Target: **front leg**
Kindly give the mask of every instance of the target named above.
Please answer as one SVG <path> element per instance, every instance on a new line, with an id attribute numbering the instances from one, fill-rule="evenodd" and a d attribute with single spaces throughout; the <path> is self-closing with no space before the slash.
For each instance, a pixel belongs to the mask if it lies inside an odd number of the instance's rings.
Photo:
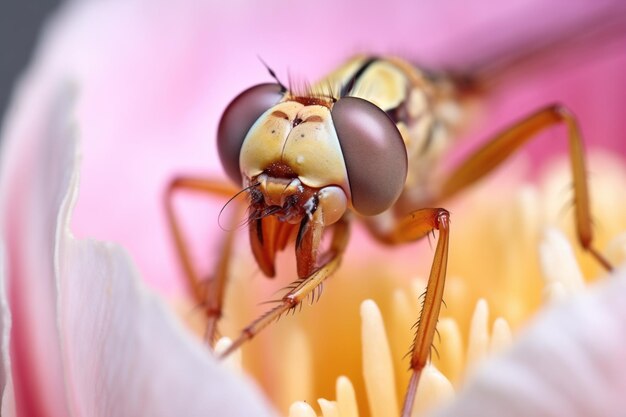
<path id="1" fill-rule="evenodd" d="M 252 338 L 264 328 L 283 314 L 299 305 L 303 300 L 312 295 L 317 288 L 330 276 L 336 271 L 339 266 L 348 241 L 349 231 L 348 219 L 344 217 L 331 226 L 333 230 L 331 245 L 327 252 L 320 256 L 321 266 L 316 268 L 308 275 L 298 279 L 291 285 L 290 290 L 280 301 L 278 305 L 264 314 L 244 328 L 239 335 L 227 349 L 220 354 L 220 358 L 225 358 L 240 347 L 244 343 Z M 323 226 L 320 222 L 311 221 L 310 229 L 306 229 L 298 239 L 309 239 L 313 236 L 321 235 Z M 309 244 L 301 243 L 299 252 Z M 314 263 L 305 262 L 309 265 L 314 265 Z M 307 258 L 311 258 L 311 254 L 307 254 Z"/>
<path id="2" fill-rule="evenodd" d="M 429 358 L 443 297 L 445 282 L 449 242 L 449 212 L 441 208 L 427 208 L 415 211 L 396 222 L 391 230 L 384 232 L 371 230 L 378 239 L 389 244 L 397 244 L 419 240 L 436 230 L 440 231 L 438 241 L 433 260 L 422 308 L 417 321 L 416 332 L 411 350 L 411 366 L 412 374 L 406 392 L 401 417 L 410 417 L 413 407 L 421 374 Z"/>

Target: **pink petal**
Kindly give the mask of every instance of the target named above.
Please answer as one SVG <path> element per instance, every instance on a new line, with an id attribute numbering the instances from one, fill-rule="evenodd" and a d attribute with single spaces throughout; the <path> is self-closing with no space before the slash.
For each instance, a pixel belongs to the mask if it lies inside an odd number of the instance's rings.
<path id="1" fill-rule="evenodd" d="M 76 240 L 68 229 L 71 212 L 77 196 L 78 171 L 74 128 L 69 124 L 71 91 L 64 89 L 48 97 L 32 94 L 38 90 L 25 88 L 20 97 L 26 109 L 9 127 L 3 154 L 2 189 L 2 226 L 7 247 L 7 270 L 12 318 L 11 343 L 12 375 L 14 379 L 17 415 L 28 416 L 138 416 L 206 415 L 267 416 L 274 415 L 257 390 L 246 381 L 224 369 L 199 342 L 191 338 L 160 299 L 145 288 L 127 254 L 114 244 Z M 1 323 L 4 330 L 8 316 L 5 307 Z"/>
<path id="2" fill-rule="evenodd" d="M 10 349 L 11 313 L 6 292 L 7 286 L 7 277 L 5 253 L 5 248 L 0 246 L 0 415 L 7 417 L 15 416 L 15 400 L 13 390 L 13 382 L 11 372 L 11 361 L 9 353 Z"/>
<path id="3" fill-rule="evenodd" d="M 486 362 L 452 404 L 437 416 L 501 416 L 602 417 L 623 416 L 626 404 L 626 304 L 623 297 L 626 292 L 626 271 L 622 270 L 577 296 L 542 312 L 518 339 L 513 348 L 502 356 Z"/>
<path id="4" fill-rule="evenodd" d="M 72 168 L 63 147 L 51 146 L 55 142 L 64 143 L 68 138 L 65 104 L 47 89 L 22 88 L 8 116 L 3 138 L 0 184 L 0 226 L 6 251 L 6 283 L 11 315 L 10 346 L 11 365 L 18 415 L 35 416 L 56 416 L 67 415 L 66 397 L 56 316 L 55 251 L 58 212 Z"/>

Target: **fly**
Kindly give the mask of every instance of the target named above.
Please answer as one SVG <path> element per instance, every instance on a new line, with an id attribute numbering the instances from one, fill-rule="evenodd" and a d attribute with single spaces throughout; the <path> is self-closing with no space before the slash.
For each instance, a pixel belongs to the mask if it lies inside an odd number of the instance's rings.
<path id="1" fill-rule="evenodd" d="M 276 82 L 256 85 L 238 95 L 224 111 L 218 130 L 218 151 L 223 166 L 230 179 L 248 193 L 248 223 L 250 246 L 259 268 L 268 277 L 275 275 L 275 255 L 294 242 L 298 278 L 276 306 L 247 326 L 222 355 L 227 356 L 280 316 L 315 294 L 323 282 L 338 269 L 345 251 L 351 223 L 356 220 L 363 222 L 376 240 L 391 246 L 413 242 L 437 231 L 438 236 L 422 310 L 416 313 L 417 323 L 410 361 L 412 375 L 405 396 L 402 417 L 410 416 L 422 370 L 428 361 L 444 292 L 450 229 L 450 214 L 445 208 L 445 202 L 490 172 L 540 132 L 556 125 L 565 125 L 574 182 L 576 231 L 580 243 L 607 271 L 613 267 L 594 247 L 582 138 L 576 119 L 566 107 L 556 104 L 539 109 L 494 136 L 457 166 L 442 182 L 434 182 L 432 172 L 462 129 L 464 86 L 454 79 L 426 72 L 402 59 L 359 55 L 306 91 L 285 88 L 270 71 Z M 197 301 L 205 305 L 208 318 L 207 339 L 213 341 L 221 312 L 233 234 L 226 237 L 216 271 L 207 293 L 193 266 L 172 208 L 171 197 L 174 191 L 184 189 L 229 197 L 238 191 L 220 182 L 190 178 L 177 178 L 168 188 L 167 211 L 183 267 Z M 330 244 L 322 249 L 321 242 L 325 234 L 330 235 Z"/>

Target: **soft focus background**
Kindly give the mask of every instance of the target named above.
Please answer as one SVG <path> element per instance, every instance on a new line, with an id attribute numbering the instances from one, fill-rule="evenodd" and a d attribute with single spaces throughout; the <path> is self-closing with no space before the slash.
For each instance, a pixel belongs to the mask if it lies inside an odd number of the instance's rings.
<path id="1" fill-rule="evenodd" d="M 80 1 L 64 3 L 44 27 L 25 82 L 47 85 L 70 80 L 79 88 L 77 114 L 83 153 L 82 188 L 75 215 L 74 230 L 80 235 L 120 242 L 130 251 L 147 281 L 164 292 L 181 293 L 182 286 L 162 210 L 162 193 L 168 181 L 176 175 L 222 176 L 214 148 L 215 129 L 223 108 L 236 94 L 253 84 L 270 80 L 258 57 L 262 57 L 284 80 L 313 81 L 354 53 L 398 54 L 435 70 L 449 69 L 462 73 L 469 68 L 485 68 L 489 78 L 502 74 L 494 57 L 506 59 L 538 49 L 540 55 L 509 66 L 486 96 L 473 130 L 458 148 L 465 149 L 541 106 L 559 100 L 579 115 L 587 146 L 623 154 L 626 125 L 622 113 L 626 93 L 626 46 L 624 8 L 619 1 L 559 1 L 517 0 L 499 4 L 448 0 L 434 4 L 394 1 L 383 4 L 372 0 L 362 3 L 325 1 L 297 5 L 281 0 L 259 3 L 241 0 L 227 5 L 210 2 L 151 2 L 135 1 Z M 0 27 L 3 99 L 14 89 L 5 84 L 26 61 L 37 25 L 54 2 L 33 4 L 13 1 L 3 4 Z M 187 227 L 199 232 L 190 234 L 199 264 L 210 266 L 214 247 L 207 243 L 215 234 L 217 203 L 210 207 L 198 202 L 196 209 L 187 209 Z M 565 150 L 562 132 L 554 128 L 548 138 L 536 140 L 525 152 L 540 160 Z M 557 45 L 546 49 L 541 45 L 555 41 Z"/>
<path id="2" fill-rule="evenodd" d="M 270 64 L 282 79 L 315 80 L 354 53 L 398 54 L 436 69 L 469 67 L 558 36 L 577 38 L 580 32 L 603 28 L 603 22 L 617 15 L 615 2 L 550 2 L 518 0 L 496 5 L 491 2 L 467 3 L 449 0 L 432 5 L 405 1 L 357 3 L 328 1 L 300 4 L 277 0 L 262 3 L 242 1 L 228 4 L 180 2 L 175 6 L 168 2 L 78 2 L 64 9 L 46 35 L 49 46 L 41 58 L 50 74 L 75 77 L 80 89 L 77 111 L 82 135 L 83 157 L 82 186 L 74 220 L 74 230 L 80 235 L 121 242 L 132 254 L 147 281 L 159 289 L 171 293 L 181 291 L 179 271 L 163 216 L 162 199 L 164 187 L 175 174 L 222 175 L 215 156 L 214 134 L 222 110 L 235 95 L 251 85 L 270 80 L 258 57 Z M 524 65 L 487 96 L 482 114 L 468 143 L 475 143 L 548 102 L 563 101 L 580 116 L 588 145 L 622 152 L 624 121 L 621 111 L 626 90 L 624 42 L 602 37 L 590 45 L 572 45 L 566 50 L 557 49 L 543 56 L 546 61 Z M 217 236 L 216 212 L 222 205 L 206 206 L 201 202 L 184 214 L 199 264 L 206 267 L 214 261 L 215 243 L 205 242 Z M 529 148 L 535 155 L 550 156 L 557 149 L 564 150 L 562 134 L 557 128 Z"/>

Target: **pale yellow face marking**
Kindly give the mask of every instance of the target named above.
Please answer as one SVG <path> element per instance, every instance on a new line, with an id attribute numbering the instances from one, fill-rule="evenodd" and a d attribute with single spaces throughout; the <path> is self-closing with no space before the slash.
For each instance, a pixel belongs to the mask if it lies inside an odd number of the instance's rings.
<path id="1" fill-rule="evenodd" d="M 297 174 L 303 184 L 317 188 L 329 185 L 338 185 L 348 194 L 349 188 L 346 169 L 337 135 L 333 125 L 330 110 L 326 107 L 318 105 L 305 106 L 297 102 L 287 101 L 278 104 L 264 113 L 252 127 L 243 143 L 240 158 L 240 165 L 245 176 L 250 178 L 261 173 L 272 163 L 282 162 L 290 166 Z M 294 127 L 293 122 L 298 119 L 302 121 Z"/>

